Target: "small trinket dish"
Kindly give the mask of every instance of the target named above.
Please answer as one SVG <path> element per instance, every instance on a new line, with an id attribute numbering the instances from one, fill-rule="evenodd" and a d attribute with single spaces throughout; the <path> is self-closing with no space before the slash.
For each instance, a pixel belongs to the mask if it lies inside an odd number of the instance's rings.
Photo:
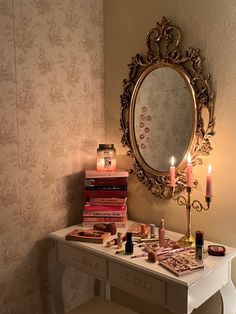
<path id="1" fill-rule="evenodd" d="M 226 250 L 224 246 L 218 245 L 209 245 L 208 248 L 208 254 L 214 256 L 224 256 L 226 252 Z"/>

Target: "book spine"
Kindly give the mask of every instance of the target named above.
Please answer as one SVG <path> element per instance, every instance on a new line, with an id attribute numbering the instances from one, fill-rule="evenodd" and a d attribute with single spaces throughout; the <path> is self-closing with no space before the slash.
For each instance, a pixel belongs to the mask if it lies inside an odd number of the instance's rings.
<path id="1" fill-rule="evenodd" d="M 126 219 L 126 217 L 83 217 L 83 221 L 86 222 L 124 222 Z"/>
<path id="2" fill-rule="evenodd" d="M 104 198 L 108 197 L 109 198 L 113 197 L 118 198 L 123 198 L 127 197 L 127 190 L 84 190 L 84 195 L 85 199 L 94 198 L 99 197 Z"/>
<path id="3" fill-rule="evenodd" d="M 120 177 L 127 178 L 129 174 L 127 171 L 102 171 L 90 170 L 86 170 L 85 172 L 85 176 L 86 180 L 88 178 L 115 178 Z"/>
<path id="4" fill-rule="evenodd" d="M 97 202 L 98 204 L 99 205 L 122 205 L 126 203 L 127 199 L 128 198 L 90 198 L 88 202 L 87 200 L 87 204 L 96 205 Z"/>
<path id="5" fill-rule="evenodd" d="M 84 208 L 84 210 L 89 211 L 123 211 L 127 210 L 127 205 L 125 204 L 126 205 L 113 206 L 107 205 L 109 206 L 103 205 L 86 205 L 85 203 Z"/>
<path id="6" fill-rule="evenodd" d="M 127 184 L 127 178 L 121 178 L 117 177 L 119 178 L 103 178 L 89 179 L 85 179 L 85 186 L 117 186 L 115 185 L 122 186 L 126 186 Z"/>
<path id="7" fill-rule="evenodd" d="M 86 221 L 82 222 L 83 227 L 92 227 L 98 222 L 91 222 Z M 114 222 L 114 224 L 115 224 L 117 228 L 122 228 L 126 227 L 126 221 L 122 222 Z"/>
<path id="8" fill-rule="evenodd" d="M 121 203 L 117 203 L 107 202 L 108 203 L 104 202 L 99 203 L 101 202 L 94 202 L 86 201 L 85 205 L 94 206 L 112 206 L 119 207 L 126 204 L 125 202 Z"/>
<path id="9" fill-rule="evenodd" d="M 83 211 L 83 217 L 95 217 L 93 216 L 100 217 L 125 217 L 126 215 L 126 211 Z"/>
<path id="10" fill-rule="evenodd" d="M 85 190 L 127 190 L 127 185 L 123 185 L 119 186 L 118 185 L 114 186 L 110 185 L 112 186 L 85 186 Z"/>

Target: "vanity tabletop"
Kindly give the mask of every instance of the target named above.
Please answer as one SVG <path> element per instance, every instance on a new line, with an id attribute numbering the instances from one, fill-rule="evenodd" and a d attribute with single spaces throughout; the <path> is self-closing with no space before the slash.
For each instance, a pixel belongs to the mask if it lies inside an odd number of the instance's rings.
<path id="1" fill-rule="evenodd" d="M 181 276 L 177 276 L 165 268 L 158 264 L 158 262 L 154 263 L 149 262 L 148 257 L 131 258 L 132 255 L 120 254 L 116 254 L 117 248 L 116 246 L 106 247 L 106 240 L 103 244 L 91 243 L 87 242 L 69 241 L 65 240 L 65 236 L 74 229 L 78 229 L 87 230 L 92 228 L 84 227 L 80 225 L 75 225 L 51 233 L 48 237 L 52 239 L 69 246 L 84 250 L 90 253 L 97 255 L 110 261 L 116 262 L 146 273 L 154 277 L 166 279 L 164 281 L 175 281 L 179 284 L 186 286 L 191 286 L 206 276 L 232 260 L 236 255 L 236 248 L 229 247 L 225 246 L 226 250 L 225 256 L 207 256 L 204 260 L 204 269 L 197 270 Z M 166 236 L 172 240 L 178 240 L 182 235 L 175 232 L 166 230 Z M 134 221 L 127 221 L 127 225 L 126 228 L 117 228 L 117 232 L 122 232 L 123 236 Z M 133 255 L 137 255 L 143 253 L 142 249 L 134 244 L 134 250 Z M 204 240 L 204 247 L 206 250 L 209 244 L 220 244 L 211 242 Z M 117 237 L 114 235 L 107 240 Z"/>

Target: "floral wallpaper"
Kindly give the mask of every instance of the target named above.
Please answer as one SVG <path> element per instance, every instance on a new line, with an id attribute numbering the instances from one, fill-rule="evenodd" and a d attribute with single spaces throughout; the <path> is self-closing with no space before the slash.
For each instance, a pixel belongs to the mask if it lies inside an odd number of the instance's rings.
<path id="1" fill-rule="evenodd" d="M 101 0 L 0 0 L 0 183 L 0 314 L 42 314 L 49 313 L 47 276 L 47 262 L 50 245 L 47 235 L 52 231 L 80 221 L 83 200 L 82 195 L 83 169 L 95 166 L 97 144 L 104 141 L 103 62 L 103 4 Z M 88 297 L 94 291 L 92 278 L 68 268 L 64 277 L 66 308 L 71 309 L 77 303 Z"/>

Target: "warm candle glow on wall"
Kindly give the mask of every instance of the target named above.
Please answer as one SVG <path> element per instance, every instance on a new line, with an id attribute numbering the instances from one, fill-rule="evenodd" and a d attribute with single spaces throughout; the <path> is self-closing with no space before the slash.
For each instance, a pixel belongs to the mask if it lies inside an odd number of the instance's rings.
<path id="1" fill-rule="evenodd" d="M 210 163 L 208 166 L 208 172 L 206 182 L 206 197 L 212 197 L 212 167 Z"/>
<path id="2" fill-rule="evenodd" d="M 175 160 L 174 156 L 172 156 L 170 162 L 171 163 L 170 170 L 170 186 L 173 187 L 175 186 Z"/>
<path id="3" fill-rule="evenodd" d="M 190 153 L 188 153 L 187 158 L 187 167 L 186 171 L 187 183 L 187 187 L 192 187 L 193 182 L 192 169 L 191 157 Z"/>

